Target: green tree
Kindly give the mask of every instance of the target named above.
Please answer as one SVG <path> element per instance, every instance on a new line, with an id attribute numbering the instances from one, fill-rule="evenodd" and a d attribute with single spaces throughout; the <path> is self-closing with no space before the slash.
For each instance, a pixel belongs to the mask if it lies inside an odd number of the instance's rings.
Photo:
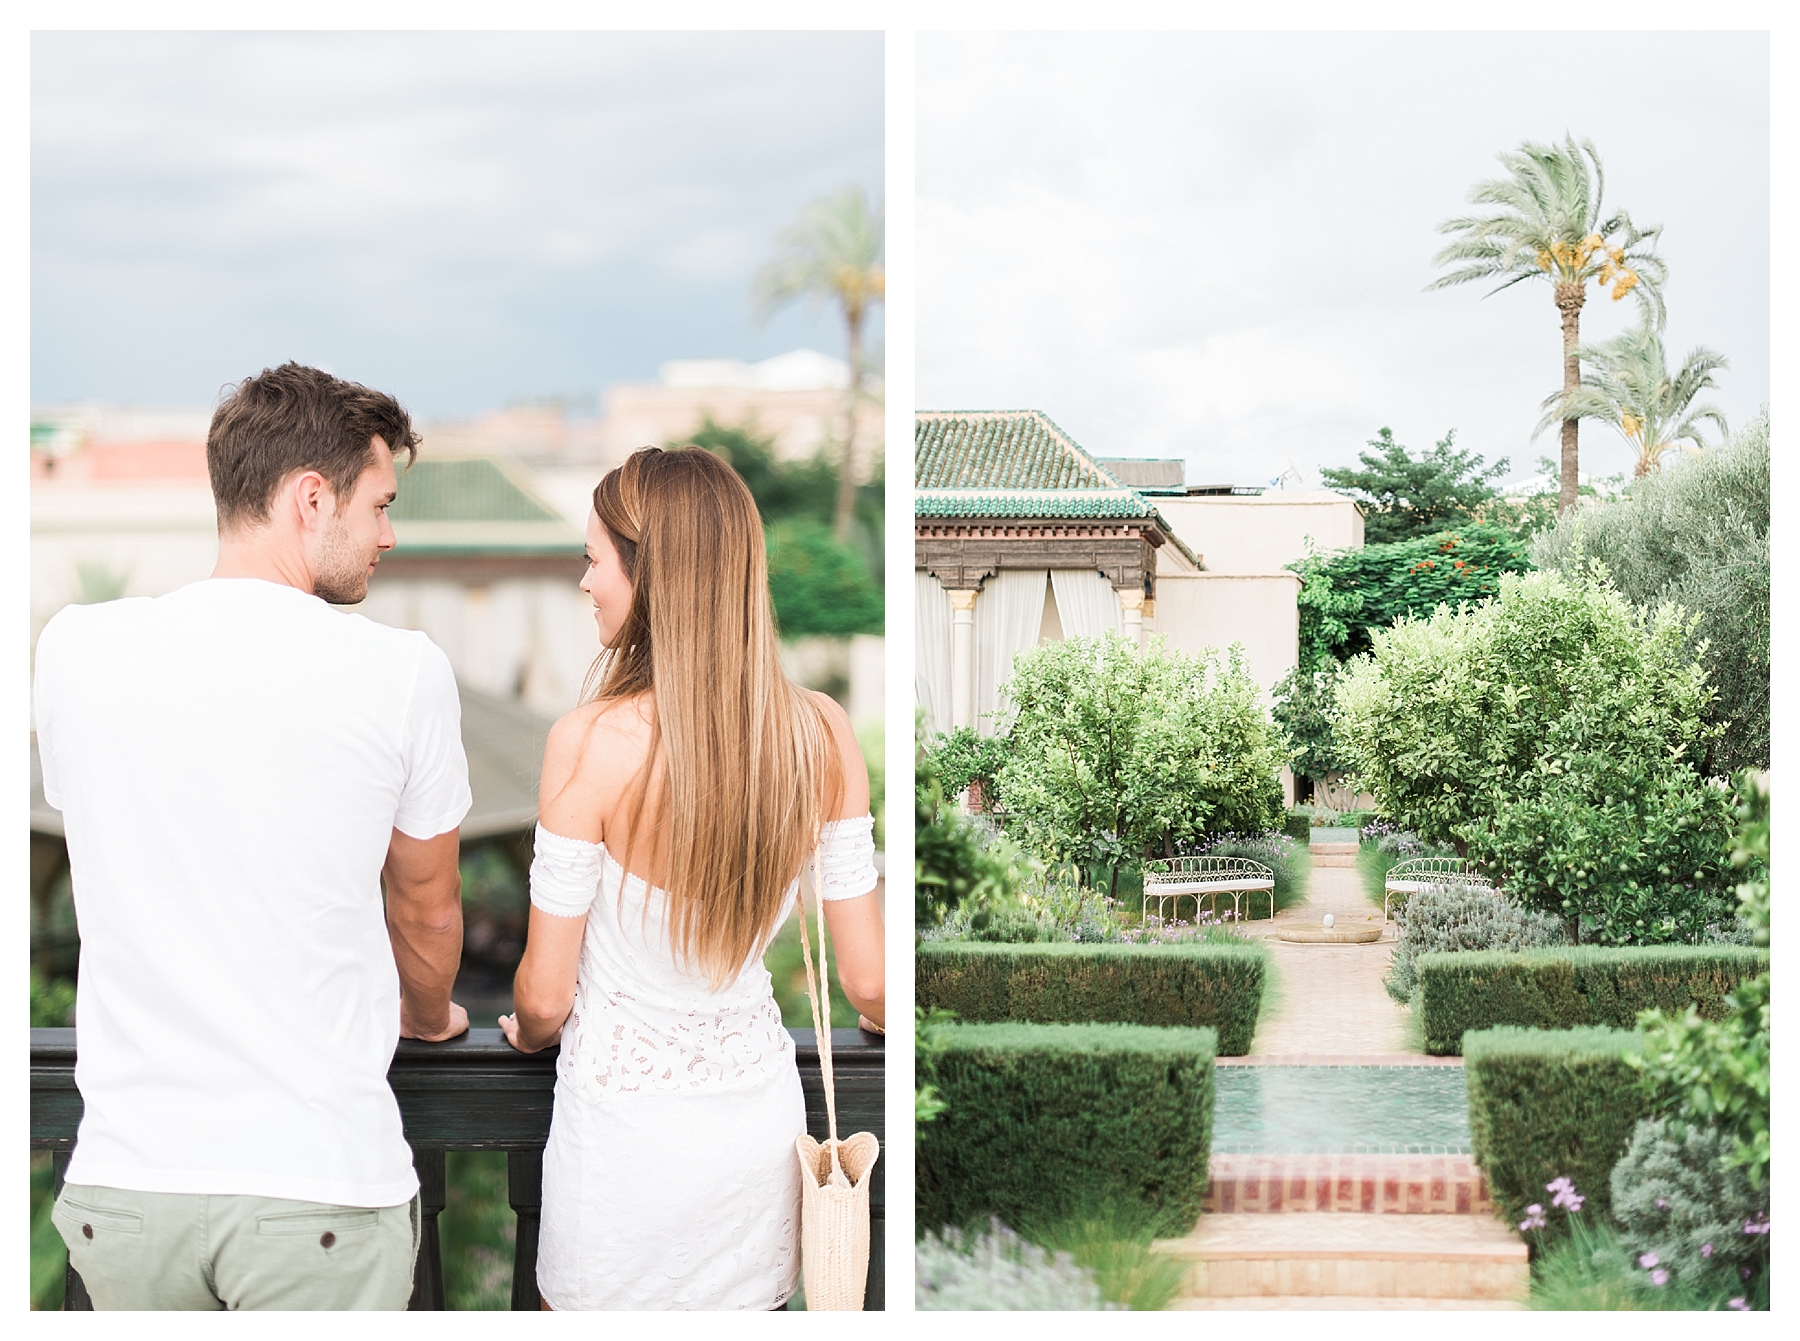
<path id="1" fill-rule="evenodd" d="M 1457 267 L 1426 286 L 1431 290 L 1488 278 L 1501 280 L 1494 293 L 1526 280 L 1542 279 L 1549 283 L 1562 324 L 1565 392 L 1573 392 L 1581 383 L 1579 321 L 1589 282 L 1598 283 L 1617 302 L 1630 292 L 1659 327 L 1664 319 L 1662 292 L 1667 267 L 1652 249 L 1662 228 L 1639 229 L 1622 209 L 1608 214 L 1603 207 L 1604 171 L 1593 142 L 1566 137 L 1563 145 L 1522 144 L 1518 150 L 1498 155 L 1508 175 L 1478 183 L 1470 193 L 1471 203 L 1497 207 L 1490 213 L 1455 217 L 1440 224 L 1437 231 L 1456 237 L 1434 257 L 1433 265 Z M 1579 477 L 1578 418 L 1562 419 L 1559 512 L 1575 507 Z"/>
<path id="2" fill-rule="evenodd" d="M 859 554 L 836 538 L 824 525 L 803 516 L 770 525 L 766 531 L 770 588 L 781 637 L 789 639 L 812 635 L 845 636 L 860 633 L 880 633 L 884 626 L 883 596 Z"/>
<path id="3" fill-rule="evenodd" d="M 1290 767 L 1296 776 L 1317 780 L 1334 771 L 1343 770 L 1346 761 L 1336 740 L 1332 717 L 1336 680 L 1342 663 L 1330 658 L 1309 666 L 1297 666 L 1273 689 L 1272 717 L 1282 733 L 1290 754 Z"/>
<path id="4" fill-rule="evenodd" d="M 1303 579 L 1299 595 L 1299 667 L 1312 672 L 1370 650 L 1373 633 L 1406 616 L 1426 614 L 1441 604 L 1459 605 L 1488 599 L 1498 591 L 1501 574 L 1529 569 L 1524 542 L 1493 525 L 1473 524 L 1461 528 L 1410 540 L 1308 556 L 1288 566 Z"/>
<path id="5" fill-rule="evenodd" d="M 1484 470 L 1481 455 L 1454 448 L 1454 428 L 1429 451 L 1415 458 L 1394 439 L 1391 429 L 1383 426 L 1360 455 L 1361 468 L 1325 468 L 1320 473 L 1327 486 L 1352 493 L 1365 509 L 1365 543 L 1382 544 L 1436 534 L 1456 524 L 1473 521 L 1479 508 L 1496 498 L 1490 482 L 1505 473 L 1509 463 L 1505 457 Z"/>
<path id="6" fill-rule="evenodd" d="M 1159 635 L 1142 650 L 1113 633 L 1100 638 L 1070 638 L 1021 654 L 1002 692 L 1017 709 L 1008 737 L 1008 757 L 994 781 L 1006 828 L 1039 858 L 1112 868 L 1113 889 L 1122 868 L 1213 831 L 1259 832 L 1273 825 L 1281 812 L 1279 773 L 1285 753 L 1236 645 L 1222 659 L 1213 651 L 1196 656 L 1170 651 Z"/>
<path id="7" fill-rule="evenodd" d="M 855 510 L 855 486 L 860 464 L 857 453 L 856 416 L 865 374 L 864 326 L 869 310 L 884 299 L 883 220 L 881 207 L 872 208 L 861 186 L 849 186 L 804 208 L 798 222 L 778 237 L 783 250 L 760 270 L 754 285 L 755 309 L 764 316 L 796 299 L 807 298 L 816 308 L 835 303 L 845 320 L 850 377 L 844 445 L 834 517 L 834 532 L 841 541 L 849 537 Z"/>
<path id="8" fill-rule="evenodd" d="M 775 455 L 773 438 L 759 436 L 743 426 L 722 426 L 706 415 L 700 427 L 680 441 L 666 444 L 671 447 L 701 446 L 730 464 L 750 489 L 765 525 L 796 518 L 810 518 L 825 524 L 831 523 L 839 475 L 821 453 L 802 460 L 782 460 Z"/>
<path id="9" fill-rule="evenodd" d="M 1673 929 L 1661 925 L 1672 903 L 1700 914 L 1719 877 L 1723 838 L 1717 794 L 1690 767 L 1717 730 L 1704 721 L 1712 690 L 1687 649 L 1693 621 L 1672 605 L 1648 615 L 1621 598 L 1598 570 L 1502 575 L 1497 598 L 1459 611 L 1446 607 L 1373 634 L 1373 652 L 1347 664 L 1336 690 L 1336 736 L 1360 781 L 1396 823 L 1491 863 L 1511 894 L 1551 911 L 1603 920 L 1607 939 L 1687 939 L 1698 924 L 1684 912 Z M 1639 898 L 1632 883 L 1656 885 Z"/>
<path id="10" fill-rule="evenodd" d="M 1016 905 L 1018 891 L 1031 865 L 1015 845 L 1003 837 L 989 838 L 947 798 L 933 758 L 922 751 L 915 770 L 915 924 L 918 931 L 938 926 L 948 912 L 962 908 L 991 913 Z"/>
<path id="11" fill-rule="evenodd" d="M 1718 776 L 1770 764 L 1771 518 L 1769 419 L 1766 409 L 1725 446 L 1710 449 L 1674 469 L 1637 479 L 1620 497 L 1583 508 L 1534 540 L 1530 556 L 1539 567 L 1571 572 L 1601 560 L 1615 586 L 1633 604 L 1648 610 L 1672 602 L 1700 616 L 1686 651 L 1705 666 L 1716 692 L 1706 716 L 1718 732 L 1696 764 L 1705 776 Z"/>
<path id="12" fill-rule="evenodd" d="M 1699 425 L 1710 420 L 1725 438 L 1729 430 L 1723 413 L 1714 405 L 1693 405 L 1701 391 L 1716 388 L 1711 374 L 1729 366 L 1725 357 L 1703 346 L 1692 350 L 1678 372 L 1669 374 L 1662 339 L 1648 320 L 1607 342 L 1583 346 L 1579 356 L 1590 364 L 1577 386 L 1554 394 L 1544 401 L 1545 414 L 1533 436 L 1555 423 L 1576 419 L 1595 419 L 1612 425 L 1629 444 L 1635 456 L 1634 479 L 1659 470 L 1664 455 L 1685 441 L 1696 451 L 1706 446 Z"/>

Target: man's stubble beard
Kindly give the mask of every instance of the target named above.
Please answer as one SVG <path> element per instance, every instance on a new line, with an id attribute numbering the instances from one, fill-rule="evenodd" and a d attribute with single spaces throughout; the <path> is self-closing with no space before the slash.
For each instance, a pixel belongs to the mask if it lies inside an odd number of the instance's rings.
<path id="1" fill-rule="evenodd" d="M 366 599 L 369 583 L 369 565 L 376 557 L 376 553 L 359 554 L 349 536 L 347 527 L 340 523 L 333 523 L 325 533 L 318 556 L 313 593 L 331 605 L 356 605 Z"/>

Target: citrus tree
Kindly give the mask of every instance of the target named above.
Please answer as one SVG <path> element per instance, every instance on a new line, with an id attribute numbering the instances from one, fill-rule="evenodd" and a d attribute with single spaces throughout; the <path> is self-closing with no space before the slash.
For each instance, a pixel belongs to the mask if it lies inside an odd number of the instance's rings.
<path id="1" fill-rule="evenodd" d="M 1143 649 L 1110 632 L 1100 638 L 1069 638 L 1019 655 L 1002 692 L 1017 710 L 1007 740 L 1007 757 L 994 778 L 997 805 L 1009 832 L 1044 859 L 1111 868 L 1114 891 L 1120 869 L 1215 831 L 1259 832 L 1274 825 L 1281 811 L 1280 771 L 1285 753 L 1238 648 L 1192 655 L 1171 651 L 1157 635 Z"/>

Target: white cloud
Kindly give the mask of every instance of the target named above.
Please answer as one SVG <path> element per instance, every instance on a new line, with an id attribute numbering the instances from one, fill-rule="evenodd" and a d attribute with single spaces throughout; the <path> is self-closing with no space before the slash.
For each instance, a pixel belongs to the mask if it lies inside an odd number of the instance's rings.
<path id="1" fill-rule="evenodd" d="M 1662 250 L 1671 265 L 1669 342 L 1676 356 L 1704 341 L 1733 358 L 1719 398 L 1736 424 L 1768 399 L 1768 46 L 1758 34 L 1610 35 L 1589 61 L 1584 34 L 1036 34 L 922 35 L 918 105 L 919 392 L 923 406 L 1039 406 L 1101 453 L 1186 455 L 1193 477 L 1264 479 L 1291 457 L 1313 479 L 1320 465 L 1347 463 L 1382 424 L 1417 449 L 1457 427 L 1459 441 L 1526 474 L 1551 441 L 1528 442 L 1543 396 L 1560 384 L 1558 322 L 1547 291 L 1530 284 L 1483 302 L 1479 286 L 1426 294 L 1439 221 L 1460 210 L 1474 181 L 1498 172 L 1496 151 L 1570 131 L 1595 138 L 1608 166 L 1608 199 L 1665 228 Z M 1634 318 L 1629 307 L 1590 298 L 1583 336 L 1600 339 Z M 1584 429 L 1584 460 L 1605 471 L 1622 467 L 1626 453 L 1598 426 Z"/>

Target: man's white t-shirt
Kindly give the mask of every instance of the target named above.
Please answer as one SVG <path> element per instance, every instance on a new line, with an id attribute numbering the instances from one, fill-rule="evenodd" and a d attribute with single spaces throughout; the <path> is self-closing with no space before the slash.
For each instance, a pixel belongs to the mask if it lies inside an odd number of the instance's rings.
<path id="1" fill-rule="evenodd" d="M 150 1192 L 252 1195 L 371 1207 L 405 1203 L 419 1186 L 386 1074 L 399 1037 L 399 983 L 378 880 L 394 830 L 424 839 L 457 828 L 471 803 L 456 684 L 445 654 L 425 636 L 344 613 L 295 588 L 253 579 L 208 579 L 162 597 L 65 608 L 43 629 L 36 654 L 35 711 L 46 799 L 63 813 L 80 938 L 77 1083 L 85 1105 L 67 1181 Z"/>

